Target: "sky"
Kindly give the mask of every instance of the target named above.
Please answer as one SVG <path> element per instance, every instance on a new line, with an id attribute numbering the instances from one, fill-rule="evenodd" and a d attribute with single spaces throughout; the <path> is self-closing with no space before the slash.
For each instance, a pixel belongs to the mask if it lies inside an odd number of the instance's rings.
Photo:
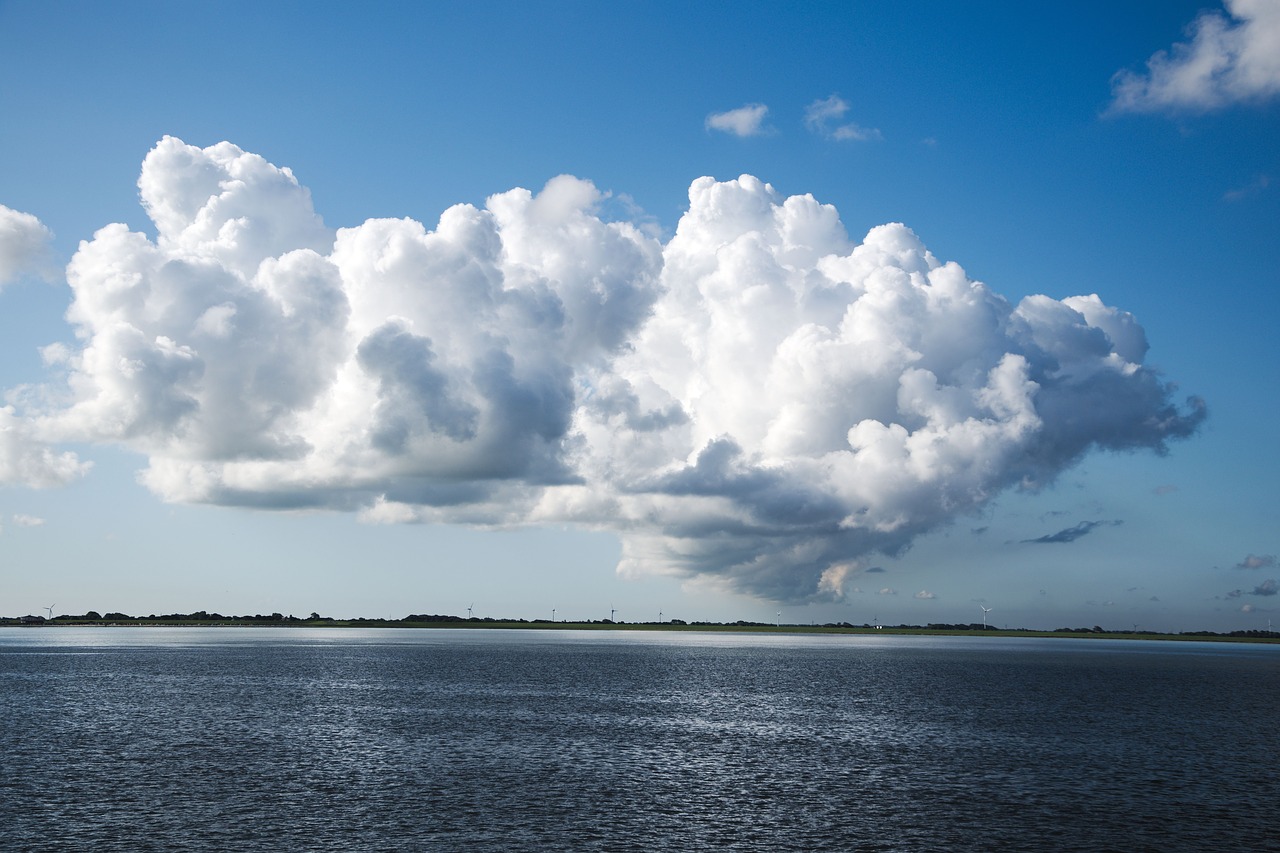
<path id="1" fill-rule="evenodd" d="M 980 622 L 1030 628 L 1095 626 L 1162 631 L 1264 629 L 1280 614 L 1276 484 L 1280 373 L 1272 350 L 1280 300 L 1280 2 L 882 3 L 114 3 L 0 1 L 0 614 L 189 611 L 383 617 L 428 613 L 523 618 L 915 624 Z"/>

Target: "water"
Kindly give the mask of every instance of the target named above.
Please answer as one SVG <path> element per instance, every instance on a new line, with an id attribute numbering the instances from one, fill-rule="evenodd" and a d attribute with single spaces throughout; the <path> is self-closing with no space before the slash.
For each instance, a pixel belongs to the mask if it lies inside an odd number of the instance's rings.
<path id="1" fill-rule="evenodd" d="M 1280 797 L 1279 646 L 1129 641 L 445 630 L 0 628 L 0 847 L 6 850 L 418 850 L 715 851 L 1078 850 L 1280 850 L 1273 812 Z"/>

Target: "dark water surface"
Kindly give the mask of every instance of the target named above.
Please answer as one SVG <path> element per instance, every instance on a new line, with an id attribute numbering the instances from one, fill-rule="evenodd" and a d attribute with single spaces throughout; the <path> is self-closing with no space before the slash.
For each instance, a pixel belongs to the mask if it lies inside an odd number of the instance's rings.
<path id="1" fill-rule="evenodd" d="M 38 628 L 0 630 L 0 849 L 9 850 L 873 851 L 878 850 L 1280 850 L 1280 646 L 1125 641 L 466 630 Z"/>

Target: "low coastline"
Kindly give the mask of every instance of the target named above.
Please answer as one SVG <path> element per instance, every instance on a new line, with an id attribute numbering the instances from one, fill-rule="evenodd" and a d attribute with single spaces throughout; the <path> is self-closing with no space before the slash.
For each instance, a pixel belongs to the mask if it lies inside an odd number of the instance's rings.
<path id="1" fill-rule="evenodd" d="M 168 627 L 253 628 L 267 627 L 306 628 L 363 628 L 426 629 L 618 631 L 669 631 L 692 632 L 863 635 L 1013 637 L 1220 642 L 1280 643 L 1280 632 L 1240 631 L 1225 633 L 1202 631 L 1174 633 L 1108 630 L 1103 628 L 1011 629 L 977 626 L 948 625 L 926 626 L 908 625 L 886 626 L 838 624 L 775 624 L 748 622 L 721 623 L 672 621 L 668 622 L 566 621 L 446 617 L 390 619 L 341 619 L 272 616 L 191 618 L 180 615 L 117 618 L 60 616 L 51 619 L 23 617 L 0 617 L 0 628 L 38 629 L 72 627 Z"/>

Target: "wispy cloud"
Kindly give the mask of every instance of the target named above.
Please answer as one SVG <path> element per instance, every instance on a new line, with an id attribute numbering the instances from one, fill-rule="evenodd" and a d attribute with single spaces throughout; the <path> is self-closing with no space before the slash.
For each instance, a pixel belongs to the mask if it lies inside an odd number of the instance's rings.
<path id="1" fill-rule="evenodd" d="M 760 136 L 769 130 L 764 123 L 769 107 L 760 103 L 752 103 L 732 110 L 708 115 L 705 122 L 706 128 L 723 132 L 740 137 Z"/>
<path id="2" fill-rule="evenodd" d="M 1120 520 L 1083 521 L 1072 527 L 1064 529 L 1052 534 L 1048 534 L 1037 538 L 1020 540 L 1024 543 L 1046 544 L 1057 543 L 1067 543 L 1072 542 L 1090 533 L 1100 527 L 1120 525 L 1124 522 Z"/>
<path id="3" fill-rule="evenodd" d="M 878 590 L 877 594 L 882 595 L 898 595 L 897 590 L 889 587 L 885 587 Z"/>
<path id="4" fill-rule="evenodd" d="M 1240 562 L 1235 567 L 1239 569 L 1248 569 L 1250 570 L 1273 567 L 1277 565 L 1277 559 L 1275 555 L 1267 554 L 1263 554 L 1257 555 L 1250 553 Z"/>
<path id="5" fill-rule="evenodd" d="M 1219 11 L 1205 11 L 1188 27 L 1189 41 L 1178 43 L 1151 56 L 1144 73 L 1120 70 L 1112 78 L 1112 112 L 1208 111 L 1243 102 L 1263 101 L 1280 93 L 1280 4 L 1272 0 L 1226 0 L 1226 15 Z"/>
<path id="6" fill-rule="evenodd" d="M 13 517 L 13 523 L 18 526 L 23 527 L 37 527 L 45 524 L 45 520 L 42 518 L 25 514 L 15 514 Z"/>
<path id="7" fill-rule="evenodd" d="M 937 596 L 935 594 L 926 590 L 922 589 L 914 595 L 914 599 L 925 600 L 934 600 Z"/>
<path id="8" fill-rule="evenodd" d="M 1267 189 L 1270 184 L 1270 177 L 1265 174 L 1258 174 L 1248 183 L 1240 187 L 1227 191 L 1223 196 L 1223 201 L 1236 202 L 1260 193 Z"/>
<path id="9" fill-rule="evenodd" d="M 1255 586 L 1253 590 L 1247 592 L 1241 589 L 1232 590 L 1226 594 L 1225 598 L 1232 599 L 1240 598 L 1245 595 L 1249 595 L 1261 597 L 1268 597 L 1277 595 L 1280 591 L 1280 584 L 1274 579 L 1267 579 Z"/>
<path id="10" fill-rule="evenodd" d="M 879 129 L 862 127 L 854 123 L 843 120 L 851 108 L 851 104 L 837 95 L 833 94 L 827 98 L 815 101 L 806 108 L 804 119 L 805 126 L 812 132 L 827 139 L 843 141 L 864 141 L 881 139 L 882 135 Z"/>

